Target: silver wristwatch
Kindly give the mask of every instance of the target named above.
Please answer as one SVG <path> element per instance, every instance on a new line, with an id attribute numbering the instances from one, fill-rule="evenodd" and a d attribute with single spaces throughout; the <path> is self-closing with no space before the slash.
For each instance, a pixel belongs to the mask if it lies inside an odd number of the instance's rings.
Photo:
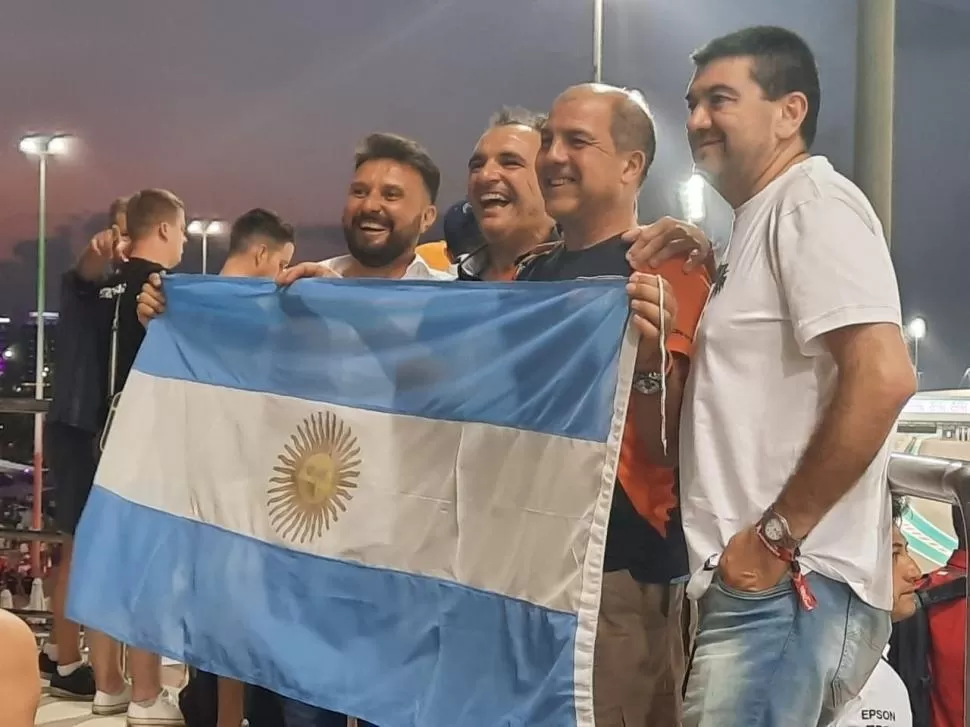
<path id="1" fill-rule="evenodd" d="M 758 525 L 759 530 L 770 544 L 778 549 L 794 552 L 800 547 L 801 541 L 792 534 L 790 526 L 786 518 L 769 508 L 763 515 Z"/>
<path id="2" fill-rule="evenodd" d="M 663 384 L 664 376 L 661 372 L 650 372 L 646 373 L 640 372 L 635 372 L 633 376 L 632 385 L 632 390 L 642 395 L 651 396 L 660 393 Z"/>

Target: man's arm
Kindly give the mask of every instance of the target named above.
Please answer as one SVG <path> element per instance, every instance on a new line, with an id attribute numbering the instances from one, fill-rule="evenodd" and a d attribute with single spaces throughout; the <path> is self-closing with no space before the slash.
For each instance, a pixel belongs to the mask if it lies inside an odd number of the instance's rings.
<path id="1" fill-rule="evenodd" d="M 801 204 L 779 220 L 775 256 L 796 339 L 804 355 L 815 357 L 831 355 L 838 369 L 833 395 L 795 470 L 783 488 L 775 509 L 787 520 L 796 539 L 805 537 L 834 505 L 857 483 L 882 447 L 904 405 L 916 388 L 915 374 L 901 330 L 901 316 L 897 284 L 885 240 L 873 222 L 851 201 L 834 195 Z"/>
<path id="2" fill-rule="evenodd" d="M 678 462 L 679 432 L 679 421 L 684 387 L 689 369 L 689 359 L 680 355 L 673 354 L 673 365 L 666 379 L 666 452 L 662 441 L 661 397 L 659 393 L 646 395 L 633 391 L 631 395 L 630 409 L 637 436 L 649 455 L 650 461 L 656 464 L 674 467 Z"/>
<path id="3" fill-rule="evenodd" d="M 86 282 L 98 282 L 104 277 L 110 263 L 114 260 L 126 260 L 127 251 L 130 246 L 130 241 L 121 234 L 120 230 L 117 225 L 96 234 L 85 248 L 75 266 L 74 271 L 79 279 Z"/>
<path id="4" fill-rule="evenodd" d="M 796 470 L 785 486 L 775 505 L 775 511 L 786 518 L 795 537 L 804 538 L 836 503 L 859 481 L 889 436 L 904 405 L 916 390 L 916 376 L 899 326 L 888 323 L 849 326 L 825 334 L 822 339 L 838 366 L 838 378 L 834 396 L 809 443 Z"/>
<path id="5" fill-rule="evenodd" d="M 661 415 L 661 392 L 646 394 L 634 390 L 631 394 L 630 411 L 637 436 L 654 463 L 661 465 L 676 466 L 678 462 L 679 426 L 684 387 L 688 376 L 694 336 L 708 296 L 710 281 L 703 267 L 684 271 L 685 258 L 681 256 L 662 264 L 658 272 L 669 284 L 669 290 L 676 302 L 676 310 L 670 331 L 667 336 L 666 347 L 672 365 L 666 377 L 666 410 L 665 423 Z M 660 358 L 658 354 L 644 370 L 660 372 Z M 662 434 L 664 423 L 666 427 L 666 451 L 664 450 Z"/>

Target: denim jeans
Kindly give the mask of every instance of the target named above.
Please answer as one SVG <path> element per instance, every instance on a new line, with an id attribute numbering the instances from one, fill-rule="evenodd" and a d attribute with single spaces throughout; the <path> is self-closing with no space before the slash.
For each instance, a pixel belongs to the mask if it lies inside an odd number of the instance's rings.
<path id="1" fill-rule="evenodd" d="M 288 698 L 283 698 L 283 714 L 285 727 L 347 727 L 348 717 L 335 712 L 310 705 Z M 376 727 L 368 722 L 358 720 L 358 727 Z"/>
<path id="2" fill-rule="evenodd" d="M 740 592 L 726 586 L 717 575 L 699 602 L 700 618 L 694 653 L 686 686 L 683 727 L 808 727 L 830 725 L 845 703 L 858 693 L 877 664 L 891 633 L 890 614 L 864 603 L 846 584 L 813 573 L 806 576 L 819 604 L 812 612 L 802 609 L 789 579 L 771 589 L 757 593 Z"/>

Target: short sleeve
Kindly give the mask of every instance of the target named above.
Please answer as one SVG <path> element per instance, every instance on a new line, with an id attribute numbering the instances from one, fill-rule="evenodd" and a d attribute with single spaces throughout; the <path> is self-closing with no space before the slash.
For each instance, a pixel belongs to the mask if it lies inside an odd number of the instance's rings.
<path id="1" fill-rule="evenodd" d="M 780 217 L 772 241 L 790 317 L 800 349 L 806 355 L 816 355 L 823 350 L 817 339 L 823 334 L 852 325 L 883 323 L 902 324 L 898 286 L 887 245 L 877 222 L 869 217 L 865 208 L 837 196 L 828 196 L 804 202 Z"/>
<path id="2" fill-rule="evenodd" d="M 709 295 L 710 281 L 707 271 L 701 266 L 689 272 L 683 270 L 685 258 L 679 257 L 667 261 L 659 268 L 658 273 L 669 282 L 677 302 L 678 308 L 674 329 L 667 338 L 667 346 L 670 351 L 687 357 L 691 356 L 695 334 Z"/>

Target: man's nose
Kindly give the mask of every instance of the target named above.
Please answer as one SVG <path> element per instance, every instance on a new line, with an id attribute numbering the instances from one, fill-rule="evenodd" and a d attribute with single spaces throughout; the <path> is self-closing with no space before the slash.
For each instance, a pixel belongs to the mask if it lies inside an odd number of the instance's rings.
<path id="1" fill-rule="evenodd" d="M 567 160 L 566 146 L 560 138 L 554 137 L 548 142 L 548 146 L 545 152 L 545 157 L 547 162 L 556 163 L 565 163 Z"/>
<path id="2" fill-rule="evenodd" d="M 369 194 L 361 201 L 361 207 L 362 211 L 371 213 L 373 212 L 380 211 L 382 204 L 379 195 L 375 194 Z"/>
<path id="3" fill-rule="evenodd" d="M 711 128 L 711 118 L 704 104 L 699 104 L 690 112 L 687 123 L 687 131 L 690 133 Z"/>
<path id="4" fill-rule="evenodd" d="M 501 169 L 500 165 L 493 160 L 489 160 L 483 165 L 479 171 L 479 177 L 482 182 L 492 182 L 496 180 L 500 177 Z"/>

